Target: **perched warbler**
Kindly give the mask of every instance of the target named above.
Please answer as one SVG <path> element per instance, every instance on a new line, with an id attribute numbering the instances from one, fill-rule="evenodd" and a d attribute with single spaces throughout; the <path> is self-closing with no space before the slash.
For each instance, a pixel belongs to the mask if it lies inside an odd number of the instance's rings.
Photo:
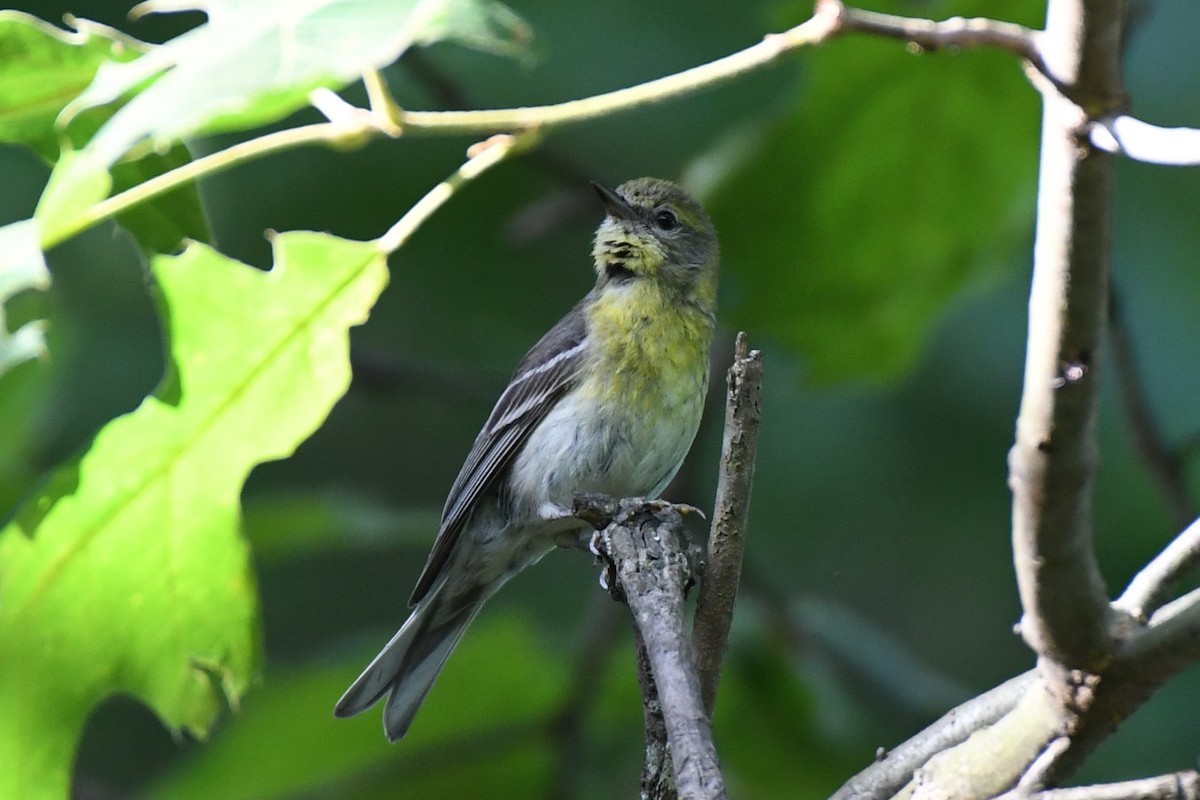
<path id="1" fill-rule="evenodd" d="M 412 611 L 409 618 L 336 704 L 335 716 L 357 715 L 388 695 L 382 717 L 389 741 L 402 738 L 448 657 L 483 604 L 513 575 L 542 558 L 562 535 L 585 527 L 570 511 L 576 493 L 597 492 L 617 497 L 658 496 L 677 472 L 697 432 L 708 381 L 708 352 L 713 333 L 719 262 L 716 232 L 701 205 L 672 182 L 644 177 L 624 183 L 616 191 L 594 184 L 607 213 L 596 234 L 593 251 L 597 281 L 593 289 L 526 354 L 478 435 L 445 503 L 439 533 L 409 601 Z"/>

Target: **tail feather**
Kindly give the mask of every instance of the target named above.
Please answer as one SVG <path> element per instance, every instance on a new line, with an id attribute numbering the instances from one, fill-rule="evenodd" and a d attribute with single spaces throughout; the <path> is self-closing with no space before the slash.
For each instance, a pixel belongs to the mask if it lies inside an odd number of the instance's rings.
<path id="1" fill-rule="evenodd" d="M 390 742 L 398 741 L 406 734 L 417 712 L 449 657 L 478 611 L 476 607 L 437 631 L 436 639 L 425 639 L 421 643 L 430 645 L 419 658 L 410 659 L 403 674 L 397 676 L 391 687 L 391 692 L 383 711 L 383 727 Z"/>
<path id="2" fill-rule="evenodd" d="M 441 592 L 435 591 L 417 606 L 404 624 L 343 695 L 334 708 L 335 717 L 350 717 L 366 711 L 390 693 L 383 715 L 384 729 L 389 741 L 395 742 L 405 735 L 416 713 L 455 647 L 480 608 L 479 602 L 469 603 L 447 614 L 439 601 Z"/>

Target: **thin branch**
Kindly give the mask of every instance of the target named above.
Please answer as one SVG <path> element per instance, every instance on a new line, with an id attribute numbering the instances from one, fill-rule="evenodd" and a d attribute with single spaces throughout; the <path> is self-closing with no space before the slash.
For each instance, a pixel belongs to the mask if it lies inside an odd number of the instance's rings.
<path id="1" fill-rule="evenodd" d="M 1197 588 L 1164 605 L 1153 614 L 1149 621 L 1149 629 L 1161 635 L 1169 625 L 1173 627 L 1183 624 L 1193 628 L 1200 626 L 1200 588 Z M 1183 632 L 1176 630 L 1172 635 L 1178 635 Z M 1143 633 L 1142 637 L 1150 634 Z"/>
<path id="2" fill-rule="evenodd" d="M 957 17 L 941 21 L 906 17 L 844 7 L 839 0 L 818 0 L 818 7 L 827 3 L 839 7 L 838 32 L 858 32 L 902 40 L 922 50 L 963 49 L 986 47 L 1003 50 L 1018 56 L 1027 62 L 1065 96 L 1070 89 L 1052 73 L 1046 64 L 1041 51 L 1041 32 L 1013 23 L 984 18 L 967 18 Z"/>
<path id="3" fill-rule="evenodd" d="M 1110 298 L 1109 319 L 1109 342 L 1112 349 L 1112 359 L 1121 396 L 1136 448 L 1147 470 L 1167 503 L 1176 527 L 1182 527 L 1197 516 L 1197 510 L 1189 491 L 1180 454 L 1167 446 L 1150 406 L 1139 374 L 1132 338 L 1127 324 L 1120 295 L 1114 287 Z"/>
<path id="4" fill-rule="evenodd" d="M 766 35 L 761 42 L 720 59 L 675 74 L 595 96 L 549 105 L 490 110 L 411 111 L 400 108 L 388 91 L 381 73 L 373 70 L 364 75 L 370 109 L 356 109 L 325 90 L 314 92 L 313 101 L 332 121 L 281 131 L 255 138 L 167 172 L 101 202 L 48 233 L 42 247 L 49 248 L 114 215 L 199 178 L 267 154 L 304 145 L 357 146 L 380 136 L 514 133 L 536 129 L 544 131 L 679 97 L 715 86 L 771 64 L 797 49 L 815 45 L 846 32 L 862 32 L 906 40 L 914 45 L 928 49 L 988 46 L 1012 52 L 1029 62 L 1065 93 L 1067 87 L 1047 68 L 1039 47 L 1039 32 L 1008 23 L 984 19 L 935 21 L 878 14 L 846 8 L 840 0 L 818 0 L 812 18 L 784 32 Z"/>
<path id="5" fill-rule="evenodd" d="M 1189 526 L 1134 577 L 1123 594 L 1113 605 L 1125 611 L 1137 619 L 1144 619 L 1157 610 L 1175 582 L 1200 559 L 1200 518 Z"/>
<path id="6" fill-rule="evenodd" d="M 1014 791 L 1000 796 L 997 800 L 1200 800 L 1200 774 L 1193 770 L 1185 770 L 1175 773 L 1149 778 L 1106 784 L 1046 790 L 1029 793 Z"/>
<path id="7" fill-rule="evenodd" d="M 377 247 L 383 252 L 390 254 L 399 249 L 424 222 L 466 183 L 507 158 L 533 146 L 539 137 L 536 132 L 530 131 L 517 136 L 497 135 L 468 151 L 469 158 L 457 171 L 433 188 L 405 213 L 389 230 L 376 240 Z"/>
<path id="8" fill-rule="evenodd" d="M 1005 50 L 1030 61 L 1042 59 L 1038 48 L 1038 31 L 1013 23 L 984 18 L 967 18 L 958 17 L 936 22 L 932 20 L 913 18 L 843 7 L 839 21 L 841 30 L 848 32 L 859 32 L 904 40 L 926 50 L 985 46 Z M 832 3 L 838 0 L 819 0 Z"/>
<path id="9" fill-rule="evenodd" d="M 517 131 L 579 122 L 669 99 L 714 86 L 770 64 L 794 49 L 815 45 L 844 33 L 864 33 L 902 40 L 927 50 L 987 47 L 1004 50 L 1022 58 L 1067 96 L 1072 89 L 1048 67 L 1041 51 L 1041 32 L 1015 24 L 989 19 L 954 18 L 938 22 L 847 8 L 841 0 L 817 0 L 812 18 L 784 32 L 765 36 L 762 42 L 721 59 L 676 74 L 612 92 L 557 104 L 517 108 L 473 111 L 398 111 L 392 122 L 407 133 L 479 133 L 495 131 Z"/>
<path id="10" fill-rule="evenodd" d="M 41 242 L 43 248 L 48 249 L 104 220 L 111 218 L 135 206 L 180 187 L 202 176 L 217 174 L 238 164 L 274 153 L 318 143 L 327 143 L 338 138 L 347 132 L 343 125 L 331 123 L 317 123 L 275 132 L 234 145 L 155 176 L 120 193 L 107 198 L 88 208 L 61 226 L 55 226 Z"/>
<path id="11" fill-rule="evenodd" d="M 599 512 L 613 519 L 597 536 L 597 550 L 609 561 L 609 589 L 629 607 L 641 642 L 653 686 L 643 685 L 644 696 L 651 707 L 656 697 L 674 776 L 674 786 L 643 785 L 643 793 L 654 798 L 677 795 L 688 800 L 716 800 L 726 796 L 708 717 L 705 712 L 685 621 L 685 592 L 691 581 L 691 566 L 679 508 L 663 501 L 619 500 L 616 513 Z M 662 765 L 660 732 L 649 731 L 654 737 L 647 742 L 648 764 Z M 598 514 L 594 508 L 585 508 L 592 497 L 576 497 L 575 516 L 594 521 Z M 658 768 L 652 770 L 657 782 L 667 774 Z"/>
<path id="12" fill-rule="evenodd" d="M 363 74 L 363 82 L 367 95 L 369 108 L 372 114 L 384 119 L 393 120 L 400 111 L 399 105 L 387 87 L 386 78 L 377 70 L 371 70 Z M 397 129 L 393 135 L 398 135 L 399 131 Z"/>
<path id="13" fill-rule="evenodd" d="M 356 109 L 328 91 L 317 90 L 311 99 L 331 121 L 289 129 L 254 138 L 159 175 L 91 207 L 46 234 L 41 246 L 47 249 L 123 211 L 207 175 L 218 173 L 236 164 L 272 153 L 305 145 L 358 146 L 380 136 L 395 137 L 404 134 L 484 134 L 554 128 L 692 93 L 773 63 L 790 51 L 821 42 L 833 33 L 833 17 L 828 13 L 819 13 L 806 22 L 780 34 L 769 35 L 758 44 L 721 59 L 670 76 L 593 97 L 547 106 L 481 111 L 404 111 L 395 103 L 378 71 L 364 75 L 371 109 Z"/>
<path id="14" fill-rule="evenodd" d="M 549 105 L 477 111 L 400 111 L 393 121 L 408 134 L 478 133 L 496 131 L 514 132 L 536 128 L 546 128 L 586 121 L 674 98 L 712 87 L 775 62 L 791 51 L 820 43 L 835 33 L 837 5 L 822 1 L 809 20 L 784 32 L 766 35 L 761 42 L 725 57 L 675 74 L 633 86 L 586 98 Z"/>
<path id="15" fill-rule="evenodd" d="M 1048 778 L 1070 749 L 1072 745 L 1072 739 L 1066 736 L 1057 736 L 1049 741 L 1039 754 L 1032 761 L 1018 782 L 1016 788 L 1016 792 L 1027 794 L 1043 789 L 1049 783 Z"/>
<path id="16" fill-rule="evenodd" d="M 1114 668 L 1133 674 L 1139 684 L 1155 689 L 1179 671 L 1191 665 L 1200 655 L 1200 589 L 1196 589 L 1163 606 L 1151 617 L 1148 625 L 1131 637 L 1114 662 Z M 1123 719 L 1129 712 L 1117 716 Z M 1117 713 L 1110 712 L 1109 717 Z"/>
<path id="17" fill-rule="evenodd" d="M 711 717 L 714 707 L 739 585 L 755 465 L 758 429 L 761 414 L 760 401 L 763 366 L 761 351 L 748 349 L 746 334 L 740 331 L 736 338 L 734 362 L 727 374 L 728 391 L 720 473 L 706 559 L 693 626 L 693 652 L 699 674 L 705 712 Z"/>
<path id="18" fill-rule="evenodd" d="M 1090 142 L 1096 147 L 1109 153 L 1118 153 L 1142 162 L 1173 166 L 1200 166 L 1200 130 L 1188 128 L 1165 128 L 1156 126 L 1126 115 L 1101 117 L 1089 126 Z"/>
<path id="19" fill-rule="evenodd" d="M 924 765 L 935 755 L 963 742 L 974 733 L 990 726 L 1011 712 L 1021 698 L 1037 680 L 1036 672 L 1030 671 L 1013 678 L 987 692 L 960 705 L 892 751 L 886 753 L 873 764 L 849 780 L 829 800 L 882 800 L 893 796 L 912 779 L 913 773 Z"/>

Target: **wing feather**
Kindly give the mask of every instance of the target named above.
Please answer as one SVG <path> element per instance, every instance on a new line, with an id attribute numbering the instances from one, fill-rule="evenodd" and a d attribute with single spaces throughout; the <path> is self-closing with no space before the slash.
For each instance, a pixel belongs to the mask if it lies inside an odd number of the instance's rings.
<path id="1" fill-rule="evenodd" d="M 563 395 L 576 384 L 586 345 L 585 298 L 541 339 L 524 357 L 477 438 L 449 493 L 443 512 L 440 530 L 427 561 L 410 598 L 410 605 L 414 605 L 424 597 L 437 580 L 478 500 L 496 486 L 499 479 L 531 434 Z"/>

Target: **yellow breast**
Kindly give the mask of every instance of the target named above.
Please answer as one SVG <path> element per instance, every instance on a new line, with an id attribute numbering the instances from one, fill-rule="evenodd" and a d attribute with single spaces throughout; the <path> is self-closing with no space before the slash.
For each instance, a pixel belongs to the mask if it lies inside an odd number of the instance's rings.
<path id="1" fill-rule="evenodd" d="M 693 306 L 673 304 L 649 281 L 636 281 L 624 286 L 610 287 L 600 295 L 589 311 L 589 337 L 592 341 L 591 358 L 596 359 L 581 394 L 590 395 L 616 439 L 616 461 L 624 462 L 612 473 L 625 479 L 608 490 L 618 494 L 658 493 L 677 470 L 692 443 L 701 418 L 708 381 L 708 353 L 713 327 L 712 317 Z"/>
<path id="2" fill-rule="evenodd" d="M 589 337 L 592 341 L 591 355 L 597 362 L 589 373 L 602 379 L 594 388 L 606 402 L 652 415 L 701 403 L 707 386 L 709 349 L 713 324 L 710 316 L 693 306 L 672 304 L 654 284 L 648 281 L 638 281 L 622 286 L 609 286 L 589 309 Z"/>

